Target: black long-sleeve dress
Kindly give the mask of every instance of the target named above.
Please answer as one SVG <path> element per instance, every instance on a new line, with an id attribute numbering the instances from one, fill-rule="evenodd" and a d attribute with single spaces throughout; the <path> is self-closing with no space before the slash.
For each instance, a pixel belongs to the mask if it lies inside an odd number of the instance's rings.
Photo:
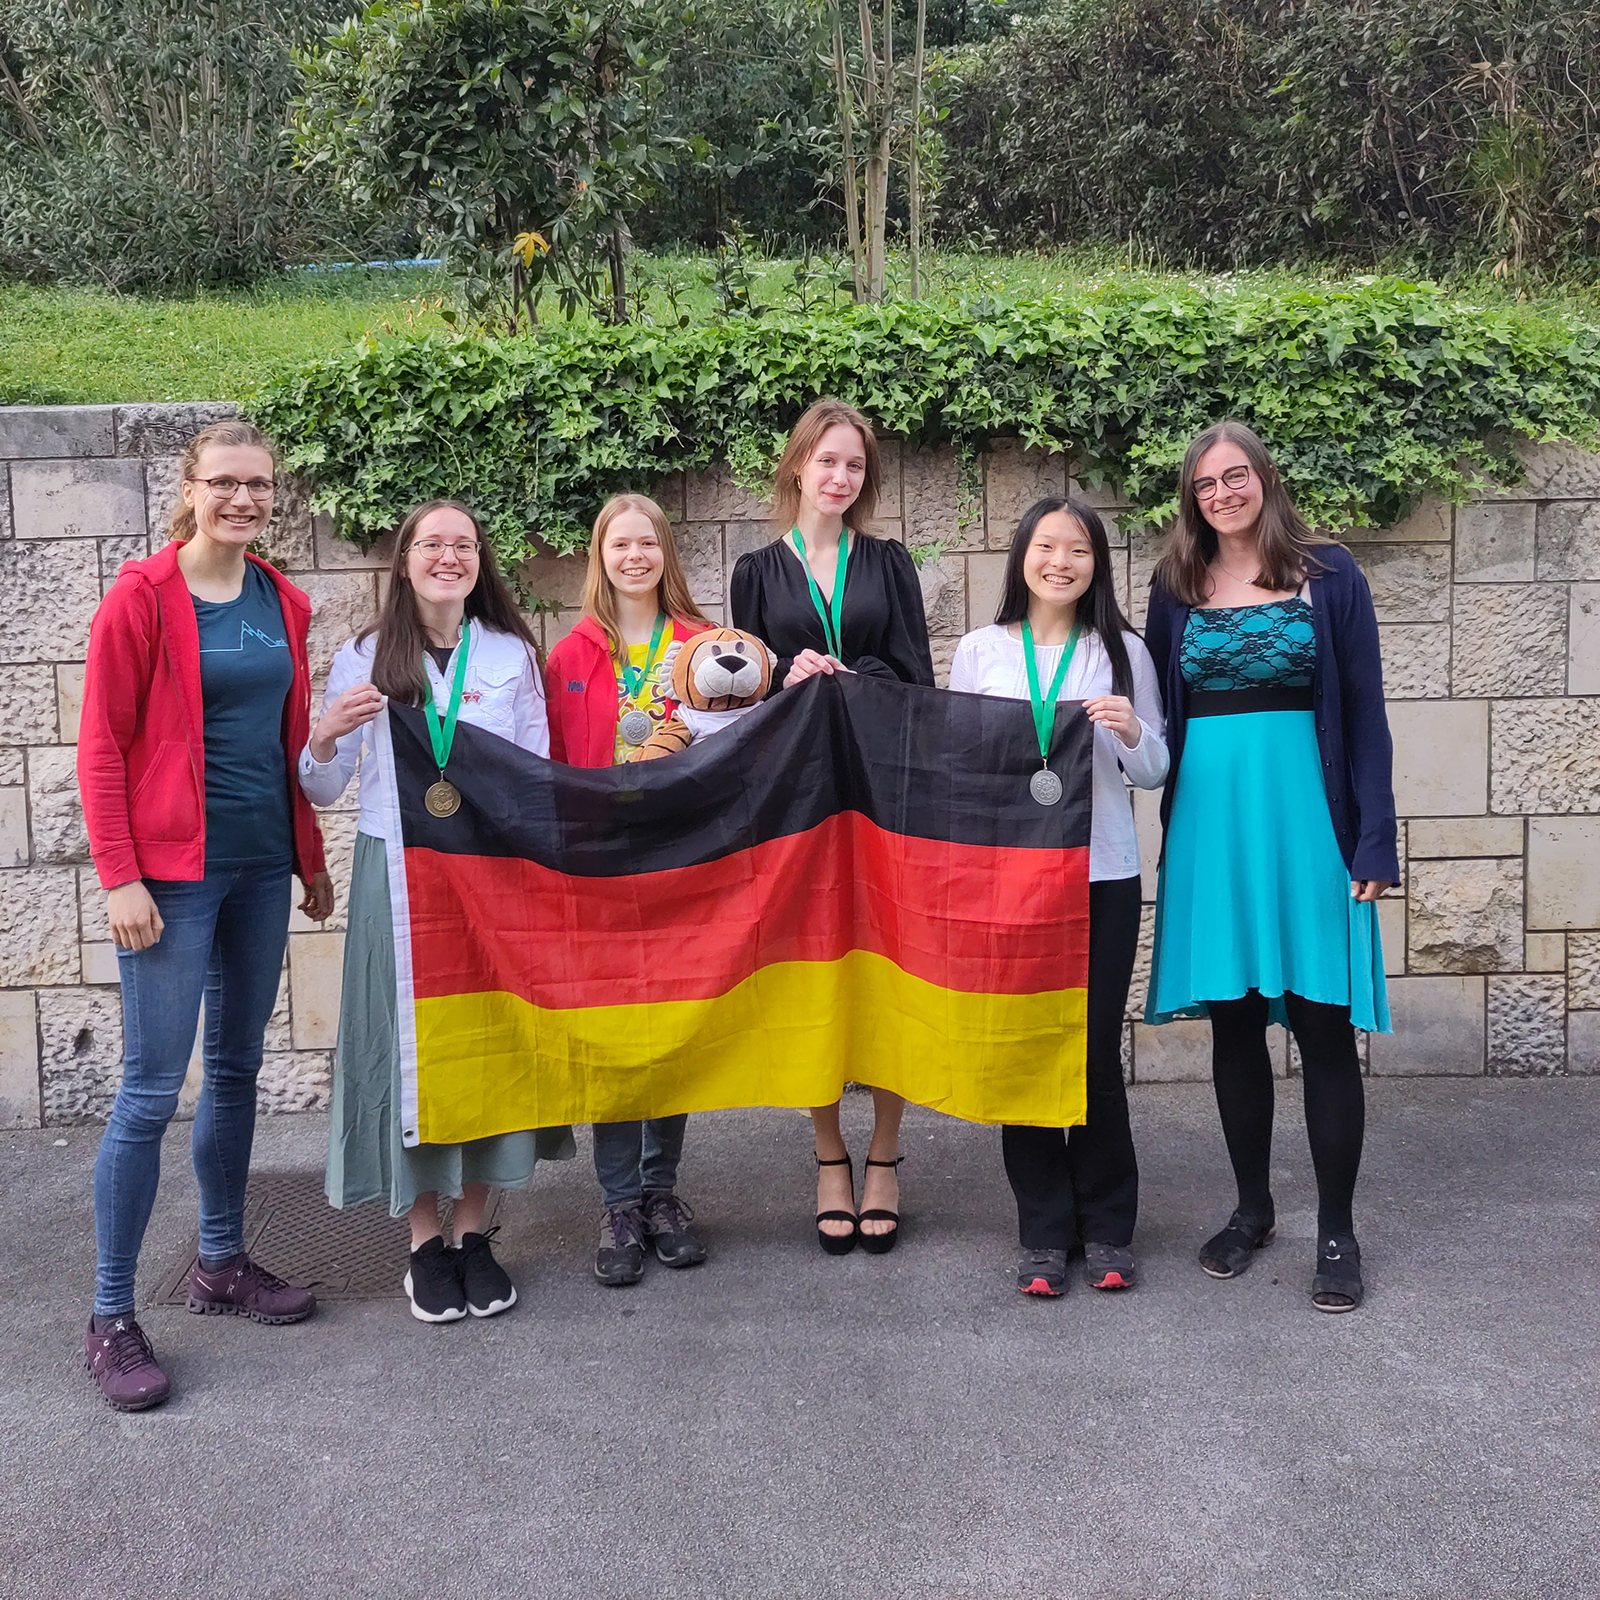
<path id="1" fill-rule="evenodd" d="M 856 534 L 849 560 L 841 616 L 843 663 L 853 671 L 932 687 L 934 676 L 922 594 L 914 562 L 904 546 L 895 540 Z M 775 691 L 782 686 L 796 655 L 808 648 L 827 654 L 830 648 L 810 594 L 805 568 L 786 537 L 738 558 L 730 585 L 731 623 L 762 638 L 779 658 L 772 680 Z"/>

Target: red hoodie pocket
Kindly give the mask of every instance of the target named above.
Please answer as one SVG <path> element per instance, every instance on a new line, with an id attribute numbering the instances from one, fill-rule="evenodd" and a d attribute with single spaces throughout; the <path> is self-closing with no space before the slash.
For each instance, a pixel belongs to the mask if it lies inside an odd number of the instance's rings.
<path id="1" fill-rule="evenodd" d="M 130 831 L 135 841 L 188 842 L 195 839 L 201 830 L 199 799 L 187 745 L 182 740 L 162 740 L 145 771 L 136 782 L 130 794 Z"/>

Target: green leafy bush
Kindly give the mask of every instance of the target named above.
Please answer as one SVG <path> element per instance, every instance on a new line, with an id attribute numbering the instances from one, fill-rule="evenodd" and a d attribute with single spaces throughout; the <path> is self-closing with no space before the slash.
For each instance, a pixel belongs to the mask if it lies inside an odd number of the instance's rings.
<path id="1" fill-rule="evenodd" d="M 998 43 L 949 57 L 936 93 L 947 108 L 942 223 L 946 233 L 1030 246 L 1046 241 L 1134 243 L 1168 259 L 1226 265 L 1345 256 L 1369 262 L 1388 254 L 1447 264 L 1591 272 L 1595 263 L 1600 195 L 1600 5 L 1594 0 L 1206 0 L 1059 0 L 1053 10 Z"/>
<path id="2" fill-rule="evenodd" d="M 1303 508 L 1323 527 L 1393 523 L 1424 492 L 1459 497 L 1468 489 L 1474 457 L 1495 480 L 1517 478 L 1516 436 L 1600 443 L 1600 329 L 1571 316 L 1472 305 L 1425 285 L 1387 279 L 1283 293 L 1251 286 L 1114 283 L 1055 300 L 939 308 L 922 302 L 853 307 L 806 319 L 782 313 L 710 326 L 550 328 L 519 340 L 457 337 L 369 343 L 286 376 L 254 401 L 253 414 L 286 445 L 288 466 L 311 469 L 342 533 L 366 542 L 395 525 L 410 505 L 439 494 L 462 494 L 488 517 L 498 552 L 513 561 L 540 543 L 559 551 L 579 548 L 603 496 L 726 459 L 746 483 L 761 482 L 798 411 L 822 393 L 858 404 L 881 431 L 923 446 L 952 440 L 969 458 L 995 436 L 1073 452 L 1090 480 L 1114 482 L 1154 519 L 1171 511 L 1183 447 L 1197 429 L 1228 415 L 1250 421 L 1273 447 Z"/>
<path id="3" fill-rule="evenodd" d="M 25 277 L 100 283 L 119 291 L 251 281 L 314 253 L 406 243 L 403 227 L 381 218 L 337 209 L 331 192 L 295 169 L 283 136 L 284 113 L 295 84 L 291 48 L 315 37 L 341 10 L 340 0 L 117 0 L 0 0 L 0 269 Z"/>

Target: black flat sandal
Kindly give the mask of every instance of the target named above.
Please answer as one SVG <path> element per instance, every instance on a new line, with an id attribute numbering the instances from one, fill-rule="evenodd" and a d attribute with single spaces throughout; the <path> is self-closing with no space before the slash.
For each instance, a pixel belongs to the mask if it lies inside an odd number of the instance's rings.
<path id="1" fill-rule="evenodd" d="M 835 1209 L 826 1211 L 819 1211 L 816 1215 L 818 1241 L 823 1251 L 832 1256 L 842 1256 L 851 1252 L 856 1246 L 860 1237 L 858 1219 L 854 1212 Z M 853 1167 L 849 1155 L 842 1158 L 824 1160 L 819 1157 L 815 1158 L 818 1169 L 825 1167 L 843 1165 L 850 1169 L 851 1185 L 853 1194 Z M 821 1223 L 844 1221 L 852 1223 L 851 1231 L 843 1234 L 826 1233 L 823 1229 Z"/>
<path id="2" fill-rule="evenodd" d="M 1251 1263 L 1254 1253 L 1265 1247 L 1275 1236 L 1275 1222 L 1271 1218 L 1264 1221 L 1251 1218 L 1236 1209 L 1223 1230 L 1206 1242 L 1199 1251 L 1199 1264 L 1208 1275 L 1217 1279 L 1231 1279 L 1243 1273 Z"/>
<path id="3" fill-rule="evenodd" d="M 872 1208 L 859 1212 L 859 1220 L 886 1221 L 895 1224 L 885 1232 L 877 1233 L 860 1232 L 859 1237 L 861 1248 L 868 1253 L 884 1255 L 893 1250 L 898 1241 L 900 1216 L 898 1212 L 880 1208 Z M 905 1157 L 901 1156 L 891 1161 L 879 1161 L 869 1158 L 864 1162 L 865 1167 L 898 1168 Z"/>
<path id="4" fill-rule="evenodd" d="M 1359 1246 L 1352 1235 L 1319 1238 L 1317 1267 L 1312 1286 L 1313 1305 L 1320 1311 L 1332 1314 L 1346 1313 L 1358 1309 L 1364 1297 L 1364 1285 L 1361 1272 Z"/>

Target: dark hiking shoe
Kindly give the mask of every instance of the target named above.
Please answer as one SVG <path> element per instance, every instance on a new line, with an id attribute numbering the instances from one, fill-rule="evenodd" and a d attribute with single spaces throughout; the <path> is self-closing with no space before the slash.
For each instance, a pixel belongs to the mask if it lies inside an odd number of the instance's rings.
<path id="1" fill-rule="evenodd" d="M 1062 1249 L 1040 1248 L 1024 1248 L 1019 1253 L 1017 1267 L 1017 1287 L 1022 1293 L 1046 1297 L 1058 1297 L 1066 1292 L 1068 1252 Z"/>
<path id="2" fill-rule="evenodd" d="M 467 1315 L 468 1305 L 457 1252 L 449 1250 L 442 1238 L 435 1236 L 410 1253 L 410 1263 L 404 1282 L 413 1318 L 429 1323 L 444 1323 L 462 1319 Z"/>
<path id="3" fill-rule="evenodd" d="M 1089 1287 L 1106 1292 L 1132 1288 L 1136 1280 L 1136 1267 L 1131 1251 L 1126 1248 L 1090 1242 L 1084 1245 L 1084 1277 Z"/>
<path id="4" fill-rule="evenodd" d="M 209 1315 L 240 1315 L 262 1324 L 277 1325 L 296 1323 L 312 1315 L 317 1300 L 309 1291 L 291 1286 L 241 1253 L 225 1266 L 207 1271 L 199 1261 L 191 1268 L 187 1308 L 190 1313 Z"/>
<path id="5" fill-rule="evenodd" d="M 672 1268 L 683 1268 L 702 1263 L 706 1258 L 706 1250 L 690 1226 L 694 1216 L 692 1209 L 672 1192 L 656 1191 L 646 1194 L 642 1207 L 644 1231 L 660 1263 Z"/>
<path id="6" fill-rule="evenodd" d="M 1274 1238 L 1275 1226 L 1273 1218 L 1253 1218 L 1236 1209 L 1223 1230 L 1216 1234 L 1201 1247 L 1198 1260 L 1204 1271 L 1213 1278 L 1230 1279 L 1239 1275 L 1249 1267 L 1255 1252 L 1265 1247 Z"/>
<path id="7" fill-rule="evenodd" d="M 645 1258 L 645 1229 L 642 1206 L 635 1204 L 607 1208 L 602 1217 L 599 1242 L 594 1267 L 596 1278 L 605 1286 L 625 1286 L 637 1283 L 643 1275 Z"/>
<path id="8" fill-rule="evenodd" d="M 157 1363 L 150 1342 L 131 1314 L 115 1319 L 104 1332 L 97 1332 L 92 1317 L 85 1336 L 85 1365 L 108 1404 L 119 1411 L 132 1412 L 151 1408 L 164 1402 L 170 1394 L 170 1382 Z"/>
<path id="9" fill-rule="evenodd" d="M 491 1249 L 491 1240 L 499 1231 L 497 1226 L 482 1233 L 468 1232 L 463 1236 L 457 1253 L 459 1270 L 469 1312 L 476 1317 L 489 1317 L 510 1308 L 517 1301 L 517 1291 L 509 1276 L 495 1258 Z"/>

